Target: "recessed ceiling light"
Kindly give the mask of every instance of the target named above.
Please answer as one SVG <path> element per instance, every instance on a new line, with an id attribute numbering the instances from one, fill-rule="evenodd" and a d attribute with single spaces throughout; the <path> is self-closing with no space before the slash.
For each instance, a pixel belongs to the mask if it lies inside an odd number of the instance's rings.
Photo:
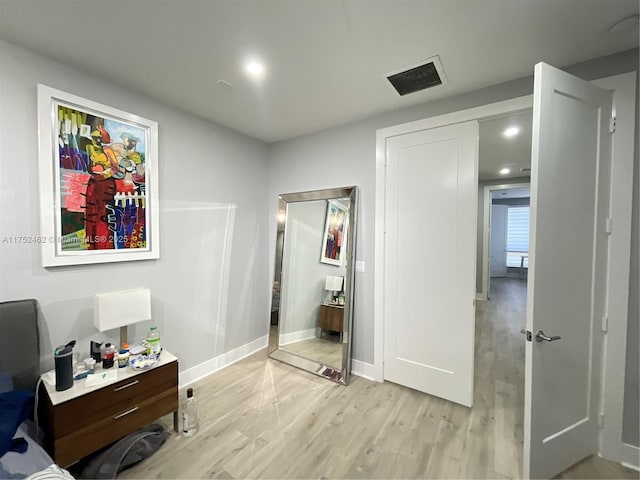
<path id="1" fill-rule="evenodd" d="M 499 171 L 499 173 L 502 175 L 506 175 L 510 173 L 510 169 L 508 168 L 504 168 Z"/>
<path id="2" fill-rule="evenodd" d="M 515 136 L 519 133 L 520 129 L 517 127 L 509 127 L 503 131 L 503 135 L 508 138 L 514 137 Z"/>
<path id="3" fill-rule="evenodd" d="M 245 66 L 246 71 L 253 76 L 259 76 L 263 74 L 264 73 L 264 69 L 263 65 L 257 62 L 253 61 L 248 63 Z"/>

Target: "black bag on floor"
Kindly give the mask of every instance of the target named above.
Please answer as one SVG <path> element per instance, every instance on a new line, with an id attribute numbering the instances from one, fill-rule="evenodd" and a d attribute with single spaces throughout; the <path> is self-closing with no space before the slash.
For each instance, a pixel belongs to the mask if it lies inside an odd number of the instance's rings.
<path id="1" fill-rule="evenodd" d="M 88 479 L 115 479 L 118 473 L 149 457 L 155 453 L 171 434 L 158 424 L 153 424 L 147 426 L 132 433 L 118 441 L 105 451 L 90 460 L 88 464 L 82 472 L 81 477 Z"/>

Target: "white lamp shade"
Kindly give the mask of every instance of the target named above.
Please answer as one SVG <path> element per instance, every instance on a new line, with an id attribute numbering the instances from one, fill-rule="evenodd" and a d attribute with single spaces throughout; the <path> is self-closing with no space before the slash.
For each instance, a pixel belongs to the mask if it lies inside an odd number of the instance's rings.
<path id="1" fill-rule="evenodd" d="M 327 276 L 325 284 L 325 290 L 332 291 L 341 291 L 342 289 L 343 277 L 339 276 Z"/>
<path id="2" fill-rule="evenodd" d="M 151 319 L 151 311 L 150 290 L 147 288 L 139 288 L 137 289 L 125 290 L 101 293 L 94 294 L 94 324 L 97 329 L 102 332 L 118 328 L 139 322 Z"/>

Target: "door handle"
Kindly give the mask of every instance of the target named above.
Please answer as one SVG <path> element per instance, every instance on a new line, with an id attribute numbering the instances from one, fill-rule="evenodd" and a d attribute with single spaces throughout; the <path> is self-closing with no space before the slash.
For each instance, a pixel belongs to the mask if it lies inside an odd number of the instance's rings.
<path id="1" fill-rule="evenodd" d="M 546 341 L 550 342 L 555 341 L 561 339 L 561 337 L 559 336 L 546 336 L 542 330 L 538 330 L 535 336 L 537 342 Z"/>

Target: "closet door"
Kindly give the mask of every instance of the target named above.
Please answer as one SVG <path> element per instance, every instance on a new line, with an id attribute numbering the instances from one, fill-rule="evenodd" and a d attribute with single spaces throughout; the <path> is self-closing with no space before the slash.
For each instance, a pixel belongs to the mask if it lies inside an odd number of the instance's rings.
<path id="1" fill-rule="evenodd" d="M 478 123 L 473 121 L 397 136 L 387 142 L 387 170 L 385 254 L 385 304 L 384 379 L 468 406 L 473 402 L 476 256 Z"/>

